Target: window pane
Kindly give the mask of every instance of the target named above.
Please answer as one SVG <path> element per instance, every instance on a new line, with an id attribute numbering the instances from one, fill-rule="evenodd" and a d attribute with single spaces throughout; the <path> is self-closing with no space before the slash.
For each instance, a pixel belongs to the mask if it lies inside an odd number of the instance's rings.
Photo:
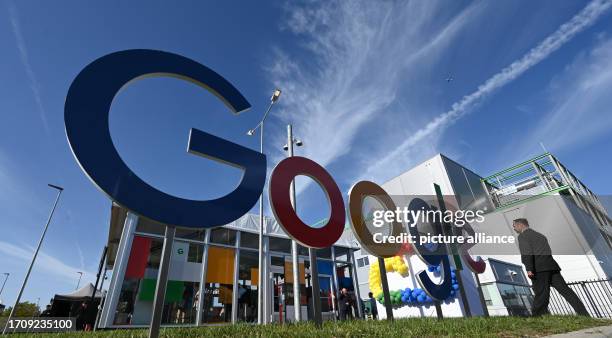
<path id="1" fill-rule="evenodd" d="M 319 258 L 324 258 L 331 259 L 331 247 L 326 247 L 328 248 L 318 249 L 316 251 L 316 256 Z"/>
<path id="2" fill-rule="evenodd" d="M 498 281 L 503 282 L 515 283 L 517 284 L 528 285 L 522 269 L 521 267 L 516 265 L 503 263 L 491 259 L 490 263 L 493 270 L 494 271 Z"/>
<path id="3" fill-rule="evenodd" d="M 150 320 L 146 315 L 151 313 L 153 303 L 138 296 L 142 291 L 144 281 L 148 279 L 152 279 L 156 278 L 160 260 L 162 241 L 137 235 L 133 238 L 129 259 L 120 293 L 113 324 L 118 325 L 148 324 Z"/>
<path id="4" fill-rule="evenodd" d="M 239 270 L 238 305 L 238 320 L 248 322 L 257 322 L 257 310 L 258 290 L 257 286 L 258 282 L 258 254 L 255 252 L 241 251 L 239 255 Z"/>
<path id="5" fill-rule="evenodd" d="M 231 229 L 221 228 L 216 228 L 211 230 L 210 239 L 211 243 L 228 245 L 235 246 L 236 240 L 236 231 Z"/>
<path id="6" fill-rule="evenodd" d="M 241 232 L 241 237 L 240 241 L 241 241 L 240 247 L 244 248 L 248 248 L 259 249 L 259 235 L 257 234 L 246 232 Z"/>
<path id="7" fill-rule="evenodd" d="M 202 323 L 211 323 L 230 322 L 231 318 L 233 287 L 233 281 L 234 261 L 235 249 L 211 246 L 210 245 L 208 253 L 208 259 L 204 300 L 202 319 Z"/>
<path id="8" fill-rule="evenodd" d="M 183 228 L 178 227 L 176 230 L 176 237 L 179 238 L 203 241 L 205 236 L 205 230 L 198 230 Z"/>
<path id="9" fill-rule="evenodd" d="M 309 257 L 309 252 L 308 248 L 305 247 L 298 244 L 298 255 L 303 256 Z"/>
<path id="10" fill-rule="evenodd" d="M 114 325 L 146 325 L 150 324 L 162 246 L 163 244 L 161 240 L 136 235 L 133 241 L 114 321 Z M 201 258 L 201 246 L 185 242 L 174 241 L 171 256 L 171 269 L 169 274 L 162 317 L 162 324 L 195 324 L 195 304 L 194 300 L 196 292 L 199 288 L 199 277 L 202 267 L 200 263 L 188 261 L 192 251 L 199 252 Z"/>
<path id="11" fill-rule="evenodd" d="M 136 232 L 140 232 L 149 234 L 164 235 L 165 227 L 165 226 L 159 223 L 149 219 L 141 216 L 142 217 L 138 217 L 138 221 L 136 229 Z"/>
<path id="12" fill-rule="evenodd" d="M 338 281 L 338 289 L 346 288 L 350 291 L 353 291 L 354 289 L 352 278 L 351 265 L 350 263 L 336 263 L 336 270 Z"/>
<path id="13" fill-rule="evenodd" d="M 188 259 L 187 260 L 188 262 L 201 263 L 202 263 L 203 248 L 202 244 L 189 243 Z"/>
<path id="14" fill-rule="evenodd" d="M 269 245 L 270 251 L 273 251 L 287 253 L 291 253 L 291 241 L 288 239 L 270 236 L 269 239 Z"/>
<path id="15" fill-rule="evenodd" d="M 334 246 L 335 252 L 335 256 L 336 260 L 348 262 L 349 260 L 349 249 L 344 247 L 340 247 L 336 246 L 335 248 Z"/>

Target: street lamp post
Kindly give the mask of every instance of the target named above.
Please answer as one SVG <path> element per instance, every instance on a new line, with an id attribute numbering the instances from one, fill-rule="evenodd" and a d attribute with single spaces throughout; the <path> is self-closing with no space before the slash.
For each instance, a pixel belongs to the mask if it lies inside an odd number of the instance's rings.
<path id="1" fill-rule="evenodd" d="M 4 272 L 6 273 L 2 273 L 5 275 L 5 279 L 3 283 L 1 288 L 0 289 L 0 297 L 2 293 L 6 283 L 10 274 L 11 273 Z"/>
<path id="2" fill-rule="evenodd" d="M 263 204 L 263 192 L 260 197 L 259 206 L 259 234 L 258 281 L 258 324 L 264 324 L 268 322 L 267 309 L 268 305 L 267 300 L 267 279 L 268 277 L 264 270 L 266 264 L 263 248 L 264 244 L 264 227 Z M 275 89 L 271 98 L 270 103 L 260 122 L 252 129 L 247 132 L 247 135 L 252 136 L 254 135 L 256 130 L 259 128 L 260 138 L 260 151 L 263 155 L 264 137 L 264 123 L 272 107 L 278 100 L 281 94 L 281 90 Z"/>
<path id="3" fill-rule="evenodd" d="M 292 239 L 292 264 L 294 300 L 294 321 L 301 321 L 301 312 L 300 291 L 299 276 L 298 245 L 296 241 Z M 313 249 L 309 249 L 310 262 L 312 294 L 315 306 L 314 307 L 315 323 L 320 323 L 316 320 L 321 317 L 320 310 L 320 298 L 315 297 L 315 290 L 318 290 L 318 275 L 316 267 L 316 262 L 312 257 Z M 292 130 L 292 126 L 290 123 L 287 127 L 287 144 L 282 148 L 286 151 L 288 151 L 288 157 L 293 157 L 293 147 L 294 143 L 298 147 L 303 145 L 302 141 L 293 138 Z M 290 186 L 290 199 L 294 210 L 296 210 L 295 181 L 293 180 Z M 315 298 L 319 300 L 317 308 Z"/>
<path id="4" fill-rule="evenodd" d="M 56 198 L 44 229 L 35 252 L 30 263 L 29 267 L 21 287 L 20 291 L 13 307 L 10 313 L 4 328 L 3 333 L 5 335 L 10 321 L 19 303 L 32 269 L 42 244 L 52 218 L 57 206 L 59 200 L 63 191 L 63 188 L 52 184 L 48 184 L 48 186 L 57 190 L 58 192 Z"/>
<path id="5" fill-rule="evenodd" d="M 80 285 L 80 282 L 83 274 L 84 273 L 80 271 L 76 272 L 79 274 L 79 277 L 77 285 L 75 289 L 75 290 L 79 290 L 78 289 Z"/>

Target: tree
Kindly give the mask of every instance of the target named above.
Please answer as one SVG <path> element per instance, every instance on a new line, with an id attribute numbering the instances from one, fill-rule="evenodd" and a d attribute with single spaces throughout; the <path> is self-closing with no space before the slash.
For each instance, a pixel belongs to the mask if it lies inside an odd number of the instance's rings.
<path id="1" fill-rule="evenodd" d="M 25 302 L 20 302 L 18 305 L 13 317 L 34 317 L 40 315 L 40 309 L 35 303 Z M 7 307 L 0 315 L 0 316 L 4 317 L 8 317 L 13 307 Z"/>

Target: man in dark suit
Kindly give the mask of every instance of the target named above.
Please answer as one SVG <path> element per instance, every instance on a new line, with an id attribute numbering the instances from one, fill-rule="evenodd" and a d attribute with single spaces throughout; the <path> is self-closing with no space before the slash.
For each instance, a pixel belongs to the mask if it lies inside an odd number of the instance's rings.
<path id="1" fill-rule="evenodd" d="M 545 236 L 531 229 L 526 218 L 520 218 L 513 221 L 513 228 L 519 234 L 518 239 L 522 262 L 525 266 L 528 276 L 532 280 L 533 287 L 535 294 L 532 311 L 532 316 L 537 316 L 548 314 L 548 308 L 550 293 L 550 286 L 553 286 L 568 302 L 574 309 L 577 314 L 585 316 L 589 316 L 588 312 L 582 302 L 571 288 L 569 288 L 560 272 L 561 269 L 551 254 L 551 249 Z"/>
<path id="2" fill-rule="evenodd" d="M 371 314 L 374 320 L 377 320 L 378 316 L 377 308 L 377 304 L 372 292 L 369 292 L 368 295 L 368 301 L 370 305 L 371 310 Z"/>
<path id="3" fill-rule="evenodd" d="M 351 319 L 351 301 L 349 293 L 348 295 L 348 291 L 346 288 L 342 288 L 339 296 L 338 299 L 339 314 L 340 320 L 346 320 L 347 318 Z"/>

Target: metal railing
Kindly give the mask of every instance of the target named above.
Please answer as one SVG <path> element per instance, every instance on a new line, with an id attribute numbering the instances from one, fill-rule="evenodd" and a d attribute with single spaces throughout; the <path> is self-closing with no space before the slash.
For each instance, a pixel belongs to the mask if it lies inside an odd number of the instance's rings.
<path id="1" fill-rule="evenodd" d="M 541 196 L 562 194 L 571 196 L 575 203 L 584 211 L 592 217 L 608 236 L 612 236 L 611 220 L 601 202 L 595 194 L 550 153 L 545 153 L 531 159 L 481 179 L 483 187 L 495 209 L 507 208 Z"/>
<path id="2" fill-rule="evenodd" d="M 591 316 L 595 318 L 608 318 L 612 319 L 612 279 L 601 279 L 599 280 L 580 281 L 568 283 L 568 285 L 578 296 L 582 301 Z M 551 288 L 550 301 L 548 308 L 551 314 L 566 315 L 576 314 L 568 302 L 553 288 Z"/>

